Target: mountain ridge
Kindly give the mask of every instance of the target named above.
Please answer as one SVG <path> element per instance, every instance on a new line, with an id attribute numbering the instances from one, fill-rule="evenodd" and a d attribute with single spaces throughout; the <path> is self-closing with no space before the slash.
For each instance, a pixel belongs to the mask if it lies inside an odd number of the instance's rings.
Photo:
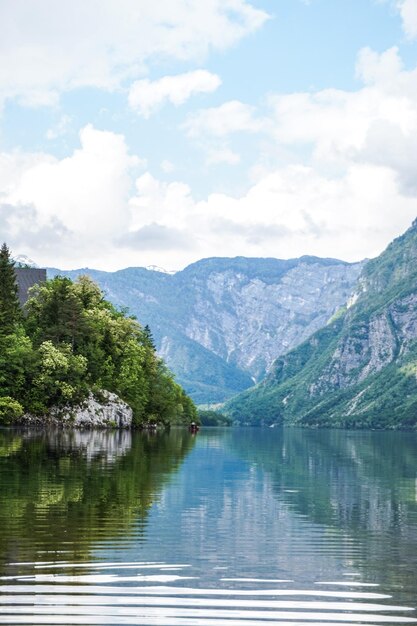
<path id="1" fill-rule="evenodd" d="M 87 274 L 98 283 L 112 303 L 127 309 L 143 323 L 150 326 L 158 351 L 176 375 L 178 381 L 199 404 L 221 402 L 260 381 L 276 357 L 301 341 L 326 322 L 350 296 L 363 264 L 309 256 L 298 259 L 255 258 L 241 257 L 213 257 L 200 260 L 173 274 L 142 268 L 128 268 L 114 272 L 106 272 L 87 268 L 65 271 L 52 268 L 48 270 L 50 276 L 59 274 L 75 278 L 81 274 Z"/>

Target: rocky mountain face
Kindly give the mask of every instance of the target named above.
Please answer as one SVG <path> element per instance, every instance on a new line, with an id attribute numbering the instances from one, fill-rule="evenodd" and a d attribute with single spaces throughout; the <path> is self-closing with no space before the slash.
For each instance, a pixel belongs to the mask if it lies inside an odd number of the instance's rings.
<path id="1" fill-rule="evenodd" d="M 358 282 L 357 289 L 346 310 L 341 312 L 331 323 L 311 336 L 308 340 L 276 361 L 267 377 L 260 385 L 229 402 L 227 410 L 238 421 L 253 423 L 264 421 L 268 423 L 294 422 L 309 425 L 328 425 L 366 427 L 416 427 L 417 423 L 417 219 L 408 231 L 396 240 L 377 258 L 367 263 Z"/>
<path id="2" fill-rule="evenodd" d="M 198 404 L 220 402 L 262 380 L 276 358 L 292 349 L 325 324 L 350 297 L 364 263 L 349 264 L 338 260 L 307 257 L 291 260 L 239 258 L 212 258 L 201 260 L 174 274 L 142 268 L 130 268 L 112 273 L 84 269 L 69 272 L 49 271 L 50 275 L 63 274 L 74 278 L 80 274 L 88 274 L 101 286 L 110 300 L 118 306 L 127 307 L 142 323 L 150 326 L 158 351 L 176 375 L 179 382 Z"/>

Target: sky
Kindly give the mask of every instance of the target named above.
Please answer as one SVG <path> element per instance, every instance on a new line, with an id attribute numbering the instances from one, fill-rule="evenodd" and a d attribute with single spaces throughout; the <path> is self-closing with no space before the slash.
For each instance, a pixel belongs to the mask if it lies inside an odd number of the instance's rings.
<path id="1" fill-rule="evenodd" d="M 88 267 L 112 271 L 123 267 L 153 265 L 175 271 L 198 259 L 213 256 L 238 256 L 292 258 L 307 254 L 353 261 L 377 256 L 393 238 L 401 234 L 417 216 L 417 0 L 136 0 L 0 0 L 0 233 L 15 255 L 27 255 L 41 265 L 65 269 Z"/>

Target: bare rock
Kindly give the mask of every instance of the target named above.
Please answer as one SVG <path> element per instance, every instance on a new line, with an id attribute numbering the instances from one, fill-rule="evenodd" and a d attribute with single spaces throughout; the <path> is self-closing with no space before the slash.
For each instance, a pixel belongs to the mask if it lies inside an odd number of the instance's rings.
<path id="1" fill-rule="evenodd" d="M 57 425 L 66 427 L 81 428 L 127 428 L 131 427 L 133 414 L 130 406 L 122 400 L 116 394 L 105 391 L 100 391 L 100 400 L 91 393 L 87 399 L 79 406 L 60 408 L 52 408 L 49 415 L 41 417 L 26 414 L 18 421 L 23 424 L 36 426 L 43 425 Z"/>

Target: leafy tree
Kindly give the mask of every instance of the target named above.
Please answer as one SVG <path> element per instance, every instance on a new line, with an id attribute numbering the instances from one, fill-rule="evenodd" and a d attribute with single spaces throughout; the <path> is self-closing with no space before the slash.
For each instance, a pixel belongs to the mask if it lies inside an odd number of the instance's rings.
<path id="1" fill-rule="evenodd" d="M 15 332 L 6 336 L 0 336 L 0 395 L 9 396 L 21 399 L 26 398 L 30 390 L 32 379 L 36 366 L 37 355 L 33 348 L 31 340 L 26 334 L 22 325 L 18 324 L 15 328 Z"/>
<path id="2" fill-rule="evenodd" d="M 19 402 L 10 397 L 6 396 L 2 396 L 0 399 L 0 424 L 8 424 L 23 415 L 23 408 Z"/>
<path id="3" fill-rule="evenodd" d="M 34 363 L 31 370 L 32 382 L 26 404 L 33 411 L 41 413 L 50 407 L 79 402 L 91 391 L 100 394 L 101 389 L 116 393 L 132 407 L 136 425 L 149 421 L 150 414 L 156 420 L 166 424 L 196 420 L 196 410 L 191 400 L 174 380 L 172 375 L 157 355 L 149 327 L 144 328 L 124 311 L 119 311 L 103 297 L 103 293 L 91 279 L 82 276 L 74 283 L 67 278 L 58 277 L 34 287 L 25 308 L 26 316 L 24 321 L 28 338 L 33 341 Z M 23 397 L 20 391 L 16 397 Z"/>
<path id="4" fill-rule="evenodd" d="M 152 419 L 167 424 L 195 420 L 196 412 L 194 405 L 158 357 L 149 327 L 144 328 L 125 311 L 119 311 L 105 299 L 99 287 L 87 277 L 82 276 L 74 283 L 68 278 L 58 277 L 33 287 L 22 318 L 19 309 L 13 262 L 5 243 L 0 252 L 0 320 L 2 324 L 0 332 L 0 421 L 11 420 L 25 411 L 41 415 L 46 414 L 54 407 L 65 407 L 78 404 L 92 392 L 99 396 L 102 390 L 115 392 L 133 408 L 135 424 L 139 425 Z"/>
<path id="5" fill-rule="evenodd" d="M 39 360 L 37 373 L 33 380 L 33 385 L 35 392 L 40 392 L 40 397 L 47 398 L 48 405 L 57 406 L 62 406 L 70 402 L 78 401 L 88 394 L 88 388 L 84 382 L 87 365 L 87 359 L 81 355 L 74 355 L 70 344 L 62 344 L 56 347 L 50 340 L 42 343 L 39 349 Z"/>

